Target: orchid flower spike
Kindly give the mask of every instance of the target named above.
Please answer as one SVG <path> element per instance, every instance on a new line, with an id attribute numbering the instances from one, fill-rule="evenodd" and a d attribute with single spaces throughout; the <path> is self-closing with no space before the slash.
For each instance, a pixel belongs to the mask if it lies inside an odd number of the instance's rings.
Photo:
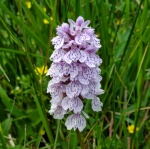
<path id="1" fill-rule="evenodd" d="M 70 114 L 66 120 L 65 125 L 68 130 L 75 129 L 73 130 L 79 129 L 80 132 L 85 128 L 86 124 L 86 118 L 88 118 L 87 114 L 83 110 L 84 106 L 83 102 L 87 99 L 91 100 L 91 106 L 94 111 L 98 112 L 102 110 L 103 104 L 97 96 L 104 93 L 104 89 L 102 91 L 100 81 L 103 79 L 100 75 L 100 71 L 99 67 L 103 61 L 96 53 L 101 46 L 100 41 L 94 33 L 94 29 L 88 26 L 91 21 L 84 21 L 83 17 L 79 16 L 75 22 L 69 19 L 68 22 L 71 24 L 64 23 L 60 26 L 57 27 L 57 36 L 52 39 L 52 43 L 55 49 L 50 58 L 52 64 L 48 71 L 47 76 L 48 74 L 52 78 L 49 82 L 47 89 L 47 93 L 50 93 L 52 99 L 51 101 L 51 108 L 49 112 L 56 119 L 63 119 L 65 114 Z"/>

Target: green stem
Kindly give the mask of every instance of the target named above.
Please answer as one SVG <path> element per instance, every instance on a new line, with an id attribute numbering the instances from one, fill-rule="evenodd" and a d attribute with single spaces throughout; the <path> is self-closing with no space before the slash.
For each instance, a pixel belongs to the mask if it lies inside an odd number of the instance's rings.
<path id="1" fill-rule="evenodd" d="M 76 132 L 80 145 L 81 149 L 84 149 L 84 146 L 81 134 L 79 130 L 77 129 L 76 128 Z"/>
<path id="2" fill-rule="evenodd" d="M 56 145 L 58 137 L 59 130 L 60 126 L 60 122 L 62 121 L 58 120 L 58 122 L 57 127 L 55 140 L 53 149 L 56 149 Z"/>

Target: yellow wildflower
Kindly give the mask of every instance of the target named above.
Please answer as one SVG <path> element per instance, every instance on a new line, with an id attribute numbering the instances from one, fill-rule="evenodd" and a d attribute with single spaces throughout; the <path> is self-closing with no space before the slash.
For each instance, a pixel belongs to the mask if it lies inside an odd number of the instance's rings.
<path id="1" fill-rule="evenodd" d="M 40 130 L 40 134 L 43 135 L 45 134 L 45 131 L 44 130 Z"/>
<path id="2" fill-rule="evenodd" d="M 51 22 L 53 19 L 53 17 L 50 17 Z"/>
<path id="3" fill-rule="evenodd" d="M 44 24 L 49 24 L 49 21 L 47 19 L 43 19 Z"/>
<path id="4" fill-rule="evenodd" d="M 43 19 L 44 24 L 49 24 L 49 21 L 47 19 Z M 50 17 L 50 20 L 53 21 L 53 17 Z"/>
<path id="5" fill-rule="evenodd" d="M 43 7 L 43 11 L 46 12 L 47 11 L 46 7 Z"/>
<path id="6" fill-rule="evenodd" d="M 97 37 L 100 37 L 100 34 L 98 32 Z"/>
<path id="7" fill-rule="evenodd" d="M 121 20 L 119 18 L 116 23 L 116 25 L 120 25 L 121 24 Z"/>
<path id="8" fill-rule="evenodd" d="M 48 71 L 48 70 L 47 66 L 44 66 L 40 67 L 36 67 L 35 69 L 35 73 L 38 75 L 42 75 L 47 73 Z"/>
<path id="9" fill-rule="evenodd" d="M 134 130 L 135 126 L 132 124 L 133 125 L 129 125 L 127 128 L 129 132 L 130 133 L 134 133 Z M 139 129 L 137 126 L 136 129 L 137 132 Z"/>
<path id="10" fill-rule="evenodd" d="M 26 1 L 25 4 L 26 4 L 28 9 L 32 8 L 31 7 L 31 2 L 30 1 Z"/>

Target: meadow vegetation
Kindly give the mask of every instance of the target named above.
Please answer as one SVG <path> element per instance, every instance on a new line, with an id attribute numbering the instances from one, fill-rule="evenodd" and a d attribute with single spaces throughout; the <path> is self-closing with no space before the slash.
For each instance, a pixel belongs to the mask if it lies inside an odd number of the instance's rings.
<path id="1" fill-rule="evenodd" d="M 114 0 L 110 1 L 106 0 L 13 0 L 1 0 L 0 3 L 0 96 L 0 149 L 56 149 L 80 149 L 81 147 L 77 134 L 74 130 L 68 131 L 65 126 L 64 120 L 55 120 L 49 113 L 51 96 L 46 92 L 48 82 L 50 78 L 44 75 L 51 64 L 49 58 L 54 49 L 51 43 L 52 38 L 56 35 L 56 27 L 64 22 L 68 22 L 68 19 L 76 20 L 77 16 L 82 16 L 86 20 L 91 20 L 90 26 L 95 29 L 95 32 L 101 41 L 102 48 L 96 53 L 102 58 L 103 62 L 100 68 L 103 79 L 101 83 L 105 93 L 99 97 L 103 103 L 103 107 L 102 112 L 93 112 L 91 108 L 89 100 L 86 100 L 84 110 L 90 117 L 87 121 L 86 128 L 81 132 L 80 136 L 85 149 L 150 149 L 150 57 L 150 0 Z"/>

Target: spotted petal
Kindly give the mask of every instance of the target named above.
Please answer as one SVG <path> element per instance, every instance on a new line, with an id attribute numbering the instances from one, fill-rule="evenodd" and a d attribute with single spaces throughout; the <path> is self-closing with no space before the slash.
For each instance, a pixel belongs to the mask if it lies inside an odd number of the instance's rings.
<path id="1" fill-rule="evenodd" d="M 70 98 L 66 96 L 62 101 L 62 106 L 64 110 L 70 109 L 68 110 L 73 111 L 75 112 L 73 113 L 76 113 L 81 112 L 83 108 L 83 104 L 80 98 L 79 97 L 71 98 Z"/>
<path id="2" fill-rule="evenodd" d="M 101 48 L 102 47 L 100 43 L 100 39 L 96 38 L 97 37 L 93 35 L 91 38 L 91 42 L 90 40 L 91 45 L 92 45 L 97 48 Z"/>
<path id="3" fill-rule="evenodd" d="M 90 89 L 90 92 L 96 95 L 103 94 L 104 92 L 101 88 L 101 84 L 98 82 L 96 82 L 92 81 L 94 82 L 91 81 L 89 85 Z"/>
<path id="4" fill-rule="evenodd" d="M 58 50 L 54 50 L 54 51 L 50 58 L 53 62 L 57 63 L 61 61 L 63 58 L 66 52 L 67 51 L 65 51 L 62 49 L 56 49 Z"/>
<path id="5" fill-rule="evenodd" d="M 70 79 L 73 80 L 78 74 L 78 67 L 76 63 L 72 63 L 70 66 Z"/>
<path id="6" fill-rule="evenodd" d="M 83 51 L 75 47 L 70 50 L 70 51 L 66 53 L 64 57 L 64 61 L 69 64 L 73 63 L 71 62 L 74 61 L 72 62 L 77 62 L 78 60 L 82 63 L 86 61 L 87 57 L 87 56 L 86 52 Z"/>
<path id="7" fill-rule="evenodd" d="M 52 44 L 53 44 L 55 49 L 57 49 L 61 48 L 64 43 L 64 38 L 59 36 L 57 36 L 52 39 Z"/>
<path id="8" fill-rule="evenodd" d="M 55 110 L 55 112 L 52 108 L 49 112 L 51 115 L 54 114 L 54 118 L 57 119 L 63 119 L 64 118 L 64 114 L 67 112 L 60 106 L 58 106 Z"/>
<path id="9" fill-rule="evenodd" d="M 50 75 L 52 77 L 59 77 L 57 76 L 62 77 L 63 75 L 63 70 L 62 63 L 52 63 L 52 64 L 49 70 L 48 71 L 47 75 Z"/>
<path id="10" fill-rule="evenodd" d="M 85 33 L 81 33 L 81 34 L 76 35 L 75 40 L 75 42 L 79 45 L 83 44 L 85 42 L 90 40 L 90 36 L 89 35 Z"/>
<path id="11" fill-rule="evenodd" d="M 99 66 L 102 62 L 102 59 L 98 58 L 100 57 L 94 53 L 91 53 L 87 55 L 87 60 L 84 62 L 90 67 L 95 67 Z"/>
<path id="12" fill-rule="evenodd" d="M 83 94 L 82 97 L 88 99 L 94 99 L 95 95 L 90 92 L 86 92 L 88 93 Z"/>
<path id="13" fill-rule="evenodd" d="M 98 111 L 96 112 L 101 111 L 102 111 L 102 108 L 100 108 L 104 105 L 103 104 L 98 97 L 94 97 L 96 98 L 92 99 L 92 107 L 93 111 Z"/>
<path id="14" fill-rule="evenodd" d="M 63 74 L 67 76 L 68 75 L 70 74 L 70 65 L 66 64 L 68 63 L 63 62 L 62 64 L 63 70 Z"/>
<path id="15" fill-rule="evenodd" d="M 56 100 L 61 100 L 63 96 L 63 93 L 62 93 L 65 86 L 61 84 L 57 83 L 59 84 L 52 84 L 51 86 L 51 82 L 49 82 L 47 90 L 47 93 L 50 93 L 53 99 L 54 98 Z"/>
<path id="16" fill-rule="evenodd" d="M 81 96 L 84 98 L 83 96 L 88 93 L 90 88 L 89 89 L 89 85 L 82 85 L 82 89 Z"/>
<path id="17" fill-rule="evenodd" d="M 69 98 L 73 98 L 79 96 L 80 92 L 81 94 L 82 89 L 82 85 L 77 81 L 73 81 L 69 83 L 66 87 L 66 93 Z"/>
<path id="18" fill-rule="evenodd" d="M 86 121 L 84 117 L 82 115 L 78 114 L 74 114 L 70 115 L 66 120 L 65 125 L 69 131 L 70 130 L 71 130 L 73 127 L 75 131 L 77 128 L 78 128 L 80 132 L 84 129 L 86 125 Z"/>
<path id="19" fill-rule="evenodd" d="M 91 69 L 87 67 L 83 67 L 82 69 L 83 70 L 79 72 L 78 79 L 81 84 L 85 84 L 85 85 L 89 84 L 89 80 L 92 78 L 93 74 L 95 78 L 95 71 L 94 71 Z"/>
<path id="20" fill-rule="evenodd" d="M 87 76 L 86 78 L 84 74 L 81 70 L 81 72 L 79 72 L 78 79 L 80 83 L 85 85 L 89 84 L 89 78 Z"/>

